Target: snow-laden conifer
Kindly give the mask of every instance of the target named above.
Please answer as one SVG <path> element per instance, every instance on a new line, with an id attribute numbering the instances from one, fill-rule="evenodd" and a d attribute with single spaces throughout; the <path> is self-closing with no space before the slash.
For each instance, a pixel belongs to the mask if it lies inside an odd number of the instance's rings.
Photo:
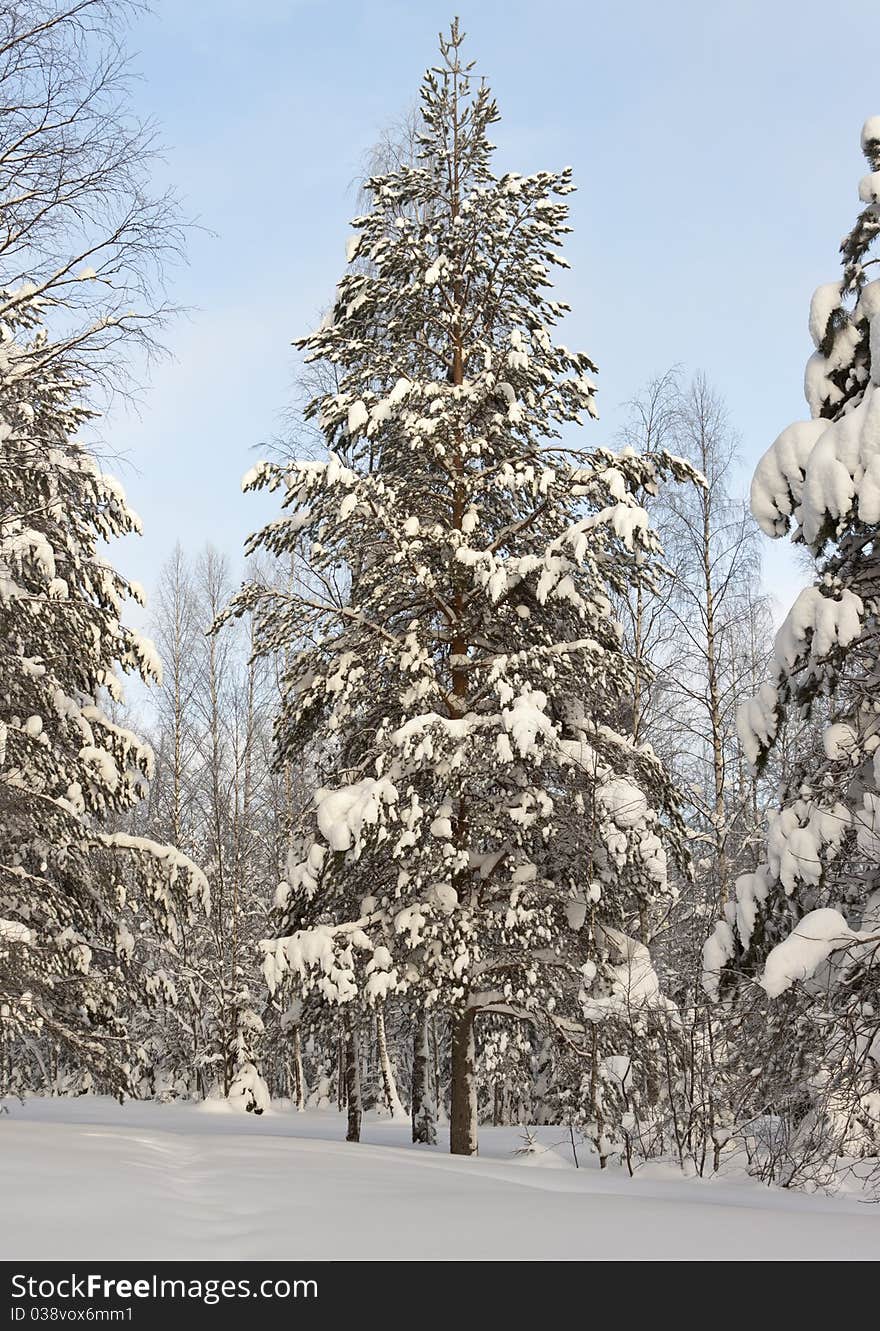
<path id="1" fill-rule="evenodd" d="M 11 1084 L 18 1085 L 15 1061 L 61 1054 L 71 1068 L 114 1090 L 126 1089 L 131 1071 L 125 1023 L 133 984 L 141 1002 L 173 998 L 160 966 L 139 970 L 139 940 L 146 930 L 177 940 L 182 918 L 207 904 L 207 883 L 192 863 L 171 847 L 113 830 L 126 810 L 140 799 L 151 771 L 151 751 L 137 736 L 112 720 L 112 704 L 122 698 L 122 674 L 155 678 L 161 668 L 150 643 L 122 623 L 124 601 L 141 593 L 109 564 L 103 543 L 140 528 L 119 483 L 103 472 L 76 435 L 92 413 L 80 403 L 84 384 L 71 374 L 64 350 L 51 340 L 43 321 L 51 300 L 21 287 L 0 293 L 0 873 L 0 1030 Z"/>
<path id="2" fill-rule="evenodd" d="M 322 327 L 300 343 L 307 359 L 331 364 L 337 384 L 307 409 L 324 434 L 326 457 L 284 465 L 260 464 L 245 480 L 246 489 L 284 490 L 283 514 L 249 543 L 283 557 L 303 548 L 312 576 L 293 589 L 246 586 L 232 609 L 255 613 L 258 651 L 289 654 L 276 746 L 280 763 L 307 748 L 316 768 L 311 812 L 280 891 L 281 937 L 263 945 L 270 989 L 285 983 L 334 1005 L 379 1004 L 391 994 L 412 996 L 415 1010 L 436 1005 L 452 1013 L 452 1150 L 476 1150 L 474 1026 L 481 1013 L 503 1013 L 575 1039 L 602 1081 L 602 1050 L 584 1032 L 658 993 L 647 951 L 629 938 L 639 912 L 667 894 L 666 834 L 677 827 L 671 788 L 650 747 L 635 744 L 615 723 L 633 677 L 610 600 L 640 581 L 649 588 L 661 550 L 639 497 L 654 490 L 661 473 L 692 474 L 672 458 L 573 448 L 579 425 L 595 414 L 593 361 L 557 341 L 555 330 L 567 307 L 550 293 L 573 187 L 570 171 L 494 175 L 489 130 L 499 117 L 489 90 L 461 60 L 461 36 L 455 24 L 422 88 L 418 160 L 368 181 L 371 209 L 354 220 L 346 271 Z"/>
<path id="3" fill-rule="evenodd" d="M 871 170 L 858 187 L 864 208 L 842 246 L 842 280 L 819 287 L 811 301 L 809 326 L 815 349 L 807 365 L 805 388 L 812 419 L 788 425 L 759 463 L 752 483 L 751 510 L 768 536 L 791 535 L 816 561 L 813 582 L 800 593 L 776 636 L 772 677 L 742 710 L 738 724 L 745 749 L 759 769 L 771 752 L 785 717 L 812 718 L 814 740 L 784 788 L 769 821 L 764 861 L 737 881 L 736 896 L 705 947 L 705 984 L 715 995 L 736 969 L 758 974 L 765 993 L 780 999 L 782 1038 L 767 1059 L 796 1051 L 795 1086 L 789 1086 L 806 1128 L 815 1137 L 819 1123 L 835 1128 L 831 1151 L 876 1151 L 880 1133 L 880 1027 L 877 1015 L 877 950 L 880 943 L 880 698 L 877 669 L 880 603 L 880 280 L 871 280 L 870 248 L 880 231 L 880 116 L 865 123 L 861 143 Z"/>

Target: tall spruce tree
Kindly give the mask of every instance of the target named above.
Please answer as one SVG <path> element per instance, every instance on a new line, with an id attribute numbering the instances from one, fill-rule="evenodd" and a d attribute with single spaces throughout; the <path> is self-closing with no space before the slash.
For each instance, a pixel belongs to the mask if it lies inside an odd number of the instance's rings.
<path id="1" fill-rule="evenodd" d="M 880 1039 L 877 955 L 880 939 L 880 701 L 877 668 L 880 621 L 880 280 L 870 281 L 870 248 L 880 232 L 880 116 L 865 123 L 861 144 L 872 171 L 859 185 L 863 208 L 853 230 L 842 242 L 843 278 L 818 288 L 811 301 L 809 325 L 815 347 L 804 382 L 812 419 L 786 428 L 757 466 L 751 493 L 752 512 L 768 536 L 791 535 L 815 559 L 814 583 L 801 592 L 777 634 L 771 679 L 741 712 L 739 732 L 759 771 L 771 754 L 786 718 L 811 719 L 802 760 L 781 791 L 779 807 L 770 815 L 764 863 L 737 881 L 736 896 L 706 946 L 705 981 L 710 993 L 729 992 L 736 971 L 758 976 L 765 993 L 778 999 L 769 1016 L 771 1034 L 765 1064 L 777 1068 L 776 1103 L 788 1102 L 816 1157 L 876 1151 L 880 1141 Z"/>
<path id="2" fill-rule="evenodd" d="M 113 702 L 122 699 L 121 671 L 149 679 L 160 671 L 152 645 L 121 623 L 122 606 L 137 591 L 106 560 L 102 543 L 140 528 L 118 482 L 104 473 L 75 436 L 92 413 L 78 401 L 83 386 L 42 324 L 49 300 L 21 287 L 0 293 L 0 786 L 0 1081 L 8 1090 L 53 1081 L 48 1063 L 109 1091 L 122 1092 L 131 1087 L 133 1070 L 127 1023 L 130 1005 L 170 998 L 160 960 L 144 969 L 139 942 L 145 932 L 179 941 L 181 918 L 207 904 L 207 883 L 199 870 L 175 849 L 113 830 L 113 822 L 142 797 L 153 759 L 148 746 L 111 719 Z"/>
<path id="3" fill-rule="evenodd" d="M 571 172 L 493 175 L 488 132 L 499 116 L 490 92 L 461 58 L 462 35 L 455 22 L 422 86 L 418 159 L 368 181 L 371 209 L 354 221 L 346 272 L 323 326 L 299 343 L 308 359 L 332 364 L 338 385 L 309 404 L 328 449 L 324 460 L 260 465 L 244 480 L 247 489 L 286 487 L 284 515 L 249 541 L 281 557 L 303 547 L 313 573 L 307 584 L 287 589 L 245 586 L 229 612 L 255 614 L 257 651 L 287 655 L 283 704 L 276 731 L 279 764 L 307 749 L 315 761 L 314 802 L 279 896 L 282 936 L 264 944 L 267 980 L 345 1007 L 379 1003 L 393 992 L 412 996 L 414 1012 L 437 1006 L 451 1014 L 451 1150 L 476 1152 L 475 1024 L 483 1013 L 503 1013 L 574 1040 L 601 1080 L 596 1039 L 583 1036 L 633 997 L 657 994 L 646 951 L 631 940 L 639 914 L 667 892 L 666 844 L 679 836 L 673 793 L 656 756 L 616 728 L 621 698 L 632 690 L 632 668 L 611 610 L 611 595 L 652 581 L 660 547 L 638 498 L 667 471 L 691 477 L 690 468 L 663 456 L 573 451 L 561 437 L 595 411 L 592 360 L 553 341 L 553 328 L 568 308 L 548 294 L 566 224 Z"/>

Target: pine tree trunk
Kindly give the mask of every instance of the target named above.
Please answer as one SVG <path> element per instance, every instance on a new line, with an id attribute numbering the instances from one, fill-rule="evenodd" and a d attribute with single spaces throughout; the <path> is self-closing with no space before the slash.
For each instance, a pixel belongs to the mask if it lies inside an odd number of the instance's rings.
<path id="1" fill-rule="evenodd" d="M 302 1057 L 302 1045 L 300 1027 L 295 1025 L 293 1033 L 293 1060 L 294 1082 L 294 1094 L 297 1110 L 302 1111 L 305 1105 L 305 1090 Z"/>
<path id="2" fill-rule="evenodd" d="M 431 1017 L 430 1023 L 433 1079 L 432 1087 L 434 1092 L 432 1101 L 435 1114 L 435 1121 L 439 1118 L 444 1109 L 442 1089 L 440 1074 L 440 1065 L 437 1030 L 437 1020 L 436 1014 Z"/>
<path id="3" fill-rule="evenodd" d="M 430 1070 L 429 1066 L 428 1023 L 427 1015 L 419 1013 L 414 1028 L 412 1096 L 411 1114 L 412 1122 L 412 1140 L 417 1143 L 436 1145 L 436 1118 L 435 1107 L 429 1085 Z"/>
<path id="4" fill-rule="evenodd" d="M 452 1029 L 450 1141 L 450 1150 L 452 1154 L 471 1156 L 476 1155 L 478 1150 L 477 1095 L 475 1061 L 475 1012 L 471 1008 L 453 1020 Z"/>
<path id="5" fill-rule="evenodd" d="M 347 1016 L 345 1024 L 345 1058 L 346 1090 L 348 1106 L 347 1111 L 347 1141 L 356 1142 L 360 1140 L 362 1113 L 360 1066 L 360 1043 L 358 1030 L 351 1018 Z"/>

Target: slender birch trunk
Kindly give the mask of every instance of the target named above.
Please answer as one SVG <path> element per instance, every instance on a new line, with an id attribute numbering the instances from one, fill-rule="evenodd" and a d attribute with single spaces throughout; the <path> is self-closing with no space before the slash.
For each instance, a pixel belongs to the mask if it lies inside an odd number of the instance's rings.
<path id="1" fill-rule="evenodd" d="M 405 1118 L 405 1111 L 399 1097 L 394 1071 L 388 1051 L 384 1012 L 381 1007 L 377 1010 L 376 1017 L 377 1050 L 385 1104 L 391 1117 L 395 1119 Z"/>
<path id="2" fill-rule="evenodd" d="M 424 1144 L 436 1144 L 436 1110 L 429 1083 L 430 1076 L 428 1034 L 428 1016 L 421 1012 L 417 1017 L 414 1029 L 412 1099 L 411 1106 L 412 1130 L 412 1138 L 414 1142 Z"/>

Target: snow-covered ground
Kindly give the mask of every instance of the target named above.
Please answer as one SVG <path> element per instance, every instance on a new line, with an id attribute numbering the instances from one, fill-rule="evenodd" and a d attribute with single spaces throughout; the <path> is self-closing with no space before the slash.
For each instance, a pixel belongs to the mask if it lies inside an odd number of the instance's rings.
<path id="1" fill-rule="evenodd" d="M 831 1199 L 764 1188 L 750 1181 L 686 1180 L 671 1170 L 642 1171 L 633 1179 L 618 1171 L 599 1172 L 586 1158 L 576 1171 L 563 1132 L 540 1129 L 543 1154 L 516 1156 L 520 1130 L 483 1128 L 480 1159 L 450 1158 L 443 1149 L 407 1146 L 407 1125 L 368 1119 L 361 1144 L 345 1144 L 342 1119 L 334 1113 L 275 1110 L 259 1118 L 230 1111 L 224 1102 L 195 1105 L 118 1104 L 98 1097 L 7 1102 L 10 1113 L 0 1116 L 0 1197 L 15 1200 L 0 1236 L 0 1259 L 481 1259 L 871 1259 L 880 1251 L 880 1208 L 851 1197 Z"/>

